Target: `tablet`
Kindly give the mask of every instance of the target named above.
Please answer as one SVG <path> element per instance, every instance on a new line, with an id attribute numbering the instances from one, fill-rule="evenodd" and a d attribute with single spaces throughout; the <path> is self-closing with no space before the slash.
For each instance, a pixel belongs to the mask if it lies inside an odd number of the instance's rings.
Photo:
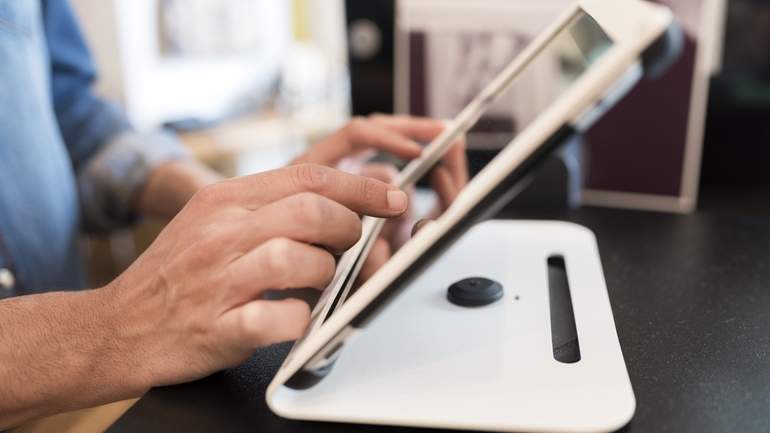
<path id="1" fill-rule="evenodd" d="M 306 389 L 316 384 L 332 369 L 348 338 L 364 329 L 367 323 L 449 246 L 475 223 L 493 215 L 523 188 L 535 168 L 552 152 L 577 132 L 585 130 L 632 87 L 645 72 L 656 72 L 675 58 L 677 41 L 671 13 L 666 8 L 639 0 L 578 0 L 501 71 L 449 124 L 443 133 L 426 147 L 421 157 L 409 163 L 399 174 L 397 185 L 403 188 L 412 185 L 438 163 L 458 137 L 471 130 L 487 128 L 489 119 L 499 119 L 519 104 L 529 104 L 532 115 L 512 117 L 505 130 L 505 146 L 498 156 L 461 190 L 452 203 L 413 237 L 395 251 L 390 259 L 353 291 L 353 284 L 360 280 L 358 274 L 385 222 L 375 218 L 364 218 L 362 239 L 340 259 L 336 275 L 313 311 L 307 333 L 296 342 L 268 389 L 268 405 L 277 388 Z"/>

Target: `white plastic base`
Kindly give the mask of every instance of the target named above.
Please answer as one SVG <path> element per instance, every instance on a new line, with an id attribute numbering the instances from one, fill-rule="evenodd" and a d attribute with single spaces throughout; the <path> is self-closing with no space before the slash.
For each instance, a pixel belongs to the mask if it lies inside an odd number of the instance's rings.
<path id="1" fill-rule="evenodd" d="M 282 416 L 297 419 L 493 431 L 572 432 L 610 432 L 628 424 L 635 410 L 635 400 L 617 337 L 595 238 L 589 230 L 571 223 L 554 222 L 489 221 L 472 229 L 352 340 L 344 348 L 331 373 L 317 385 L 301 392 L 282 387 L 270 398 L 270 406 Z M 571 365 L 555 361 L 551 337 L 547 259 L 557 253 L 565 258 L 582 360 Z M 480 309 L 456 307 L 446 299 L 446 287 L 459 280 L 477 275 L 501 282 L 506 292 L 502 300 Z"/>

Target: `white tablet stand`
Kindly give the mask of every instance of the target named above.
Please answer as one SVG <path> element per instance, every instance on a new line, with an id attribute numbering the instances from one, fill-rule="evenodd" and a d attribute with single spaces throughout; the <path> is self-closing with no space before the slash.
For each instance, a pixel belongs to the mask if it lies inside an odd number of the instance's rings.
<path id="1" fill-rule="evenodd" d="M 275 393 L 273 404 L 282 415 L 298 419 L 473 430 L 537 432 L 609 432 L 623 427 L 634 416 L 635 400 L 618 341 L 595 238 L 589 230 L 571 223 L 553 222 L 489 221 L 470 230 L 342 349 L 342 353 L 328 376 L 310 389 L 298 391 L 283 387 Z M 504 298 L 485 307 L 459 307 L 446 300 L 447 288 L 453 283 L 469 277 L 486 277 L 504 285 Z M 552 321 L 552 311 L 563 311 L 565 302 L 553 300 L 554 273 L 547 262 L 560 262 L 559 256 L 564 260 L 573 316 Z M 564 340 L 564 323 L 576 330 L 577 342 Z M 557 360 L 562 344 L 572 348 L 565 363 Z"/>

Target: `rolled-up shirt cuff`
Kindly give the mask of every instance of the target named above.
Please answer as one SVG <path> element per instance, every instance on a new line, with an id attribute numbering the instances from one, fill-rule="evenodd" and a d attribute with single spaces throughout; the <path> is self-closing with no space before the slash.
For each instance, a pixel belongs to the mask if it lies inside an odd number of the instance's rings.
<path id="1" fill-rule="evenodd" d="M 171 161 L 188 159 L 192 156 L 175 135 L 164 132 L 141 133 L 131 131 L 120 134 L 106 144 L 81 168 L 77 174 L 85 228 L 90 231 L 106 231 L 129 225 L 137 219 L 136 200 L 152 173 L 158 166 Z"/>

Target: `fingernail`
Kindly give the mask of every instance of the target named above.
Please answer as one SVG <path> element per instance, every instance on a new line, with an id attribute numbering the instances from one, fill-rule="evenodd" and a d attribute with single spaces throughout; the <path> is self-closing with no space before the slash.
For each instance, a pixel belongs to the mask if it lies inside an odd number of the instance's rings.
<path id="1" fill-rule="evenodd" d="M 402 212 L 406 210 L 408 202 L 408 198 L 406 194 L 402 191 L 398 190 L 391 190 L 387 192 L 387 203 L 390 210 L 394 212 Z"/>

